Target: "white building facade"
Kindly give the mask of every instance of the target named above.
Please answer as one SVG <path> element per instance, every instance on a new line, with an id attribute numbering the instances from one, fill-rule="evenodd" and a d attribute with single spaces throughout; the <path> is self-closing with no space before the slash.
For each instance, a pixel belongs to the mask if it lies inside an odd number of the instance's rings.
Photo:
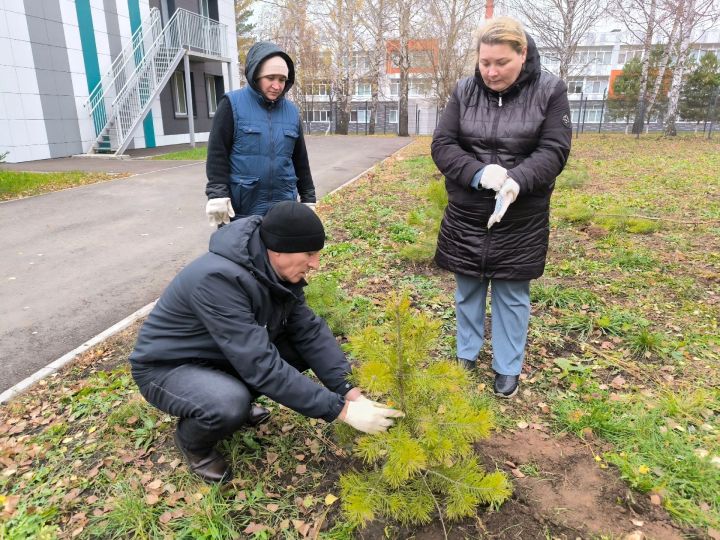
<path id="1" fill-rule="evenodd" d="M 120 153 L 126 148 L 142 148 L 207 139 L 217 99 L 227 90 L 238 87 L 233 0 L 1 0 L 0 5 L 0 87 L 0 154 L 7 153 L 6 162 L 19 162 L 91 153 Z"/>

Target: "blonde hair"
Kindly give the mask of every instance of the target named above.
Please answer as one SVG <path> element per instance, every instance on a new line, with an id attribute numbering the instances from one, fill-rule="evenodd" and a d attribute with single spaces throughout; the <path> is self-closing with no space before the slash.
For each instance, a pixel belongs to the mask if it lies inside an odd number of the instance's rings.
<path id="1" fill-rule="evenodd" d="M 524 30 L 520 22 L 510 17 L 498 17 L 487 21 L 480 27 L 476 30 L 475 35 L 476 45 L 475 49 L 478 53 L 481 44 L 493 45 L 498 44 L 507 44 L 520 55 L 525 47 L 527 47 L 527 38 Z"/>

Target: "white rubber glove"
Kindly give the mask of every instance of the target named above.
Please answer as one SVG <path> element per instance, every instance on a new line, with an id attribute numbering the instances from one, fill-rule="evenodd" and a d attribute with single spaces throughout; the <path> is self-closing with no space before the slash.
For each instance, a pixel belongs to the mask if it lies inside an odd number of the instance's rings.
<path id="1" fill-rule="evenodd" d="M 315 212 L 317 212 L 316 209 L 316 203 L 306 202 L 305 203 L 301 203 L 308 207 Z"/>
<path id="2" fill-rule="evenodd" d="M 215 198 L 213 199 L 209 199 L 206 205 L 206 213 L 208 217 L 210 226 L 217 226 L 221 224 L 230 224 L 230 218 L 235 217 L 235 213 L 231 203 L 230 198 Z"/>
<path id="3" fill-rule="evenodd" d="M 391 418 L 398 418 L 404 416 L 403 412 L 395 409 L 387 408 L 378 403 L 368 399 L 357 399 L 354 401 L 346 401 L 347 409 L 344 418 L 338 418 L 359 431 L 370 434 L 375 434 L 386 431 L 394 422 Z"/>
<path id="4" fill-rule="evenodd" d="M 508 176 L 496 196 L 496 204 L 494 212 L 490 217 L 487 224 L 488 230 L 496 223 L 500 222 L 509 207 L 516 199 L 519 194 L 520 188 L 519 184 L 514 180 Z"/>
<path id="5" fill-rule="evenodd" d="M 486 189 L 490 189 L 498 192 L 508 177 L 506 168 L 496 164 L 490 164 L 483 168 L 480 182 L 482 187 Z"/>

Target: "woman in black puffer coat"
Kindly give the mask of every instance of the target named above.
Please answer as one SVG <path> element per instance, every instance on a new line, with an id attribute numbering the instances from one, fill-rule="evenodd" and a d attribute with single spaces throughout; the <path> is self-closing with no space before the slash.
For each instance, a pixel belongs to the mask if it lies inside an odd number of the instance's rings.
<path id="1" fill-rule="evenodd" d="M 543 275 L 548 244 L 550 199 L 556 178 L 564 168 L 570 150 L 572 131 L 566 84 L 552 74 L 541 71 L 539 54 L 533 41 L 513 18 L 504 17 L 488 21 L 478 32 L 478 62 L 474 76 L 459 81 L 443 112 L 433 137 L 432 156 L 438 168 L 444 175 L 449 202 L 441 225 L 435 259 L 439 266 L 456 274 L 457 354 L 459 361 L 469 369 L 474 369 L 477 356 L 483 344 L 486 295 L 489 284 L 492 291 L 492 341 L 495 378 L 494 391 L 500 397 L 511 397 L 516 393 L 523 362 L 530 314 L 529 281 Z"/>

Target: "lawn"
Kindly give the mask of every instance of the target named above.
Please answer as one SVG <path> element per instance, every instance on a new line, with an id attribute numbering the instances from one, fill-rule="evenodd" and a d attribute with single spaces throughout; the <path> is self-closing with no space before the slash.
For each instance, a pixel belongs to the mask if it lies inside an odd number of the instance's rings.
<path id="1" fill-rule="evenodd" d="M 162 154 L 153 157 L 152 160 L 198 160 L 205 161 L 207 158 L 207 146 L 197 146 L 197 147 L 186 150 Z"/>
<path id="2" fill-rule="evenodd" d="M 339 436 L 334 425 L 304 418 L 276 405 L 270 424 L 240 433 L 222 445 L 237 475 L 227 487 L 207 486 L 189 475 L 172 443 L 173 419 L 146 406 L 129 376 L 126 362 L 137 328 L 130 329 L 83 355 L 73 366 L 49 378 L 0 409 L 0 538 L 409 538 L 618 538 L 637 532 L 649 538 L 720 538 L 720 178 L 720 143 L 699 138 L 666 139 L 603 134 L 576 138 L 567 170 L 558 181 L 553 200 L 550 251 L 545 275 L 532 284 L 533 315 L 521 391 L 511 402 L 491 399 L 490 347 L 480 354 L 483 368 L 472 387 L 479 401 L 493 408 L 497 431 L 474 448 L 488 471 L 501 470 L 513 479 L 514 496 L 499 508 L 481 507 L 475 519 L 411 526 L 378 519 L 363 529 L 350 524 L 342 512 L 338 477 L 342 472 L 366 470 L 351 441 Z M 347 188 L 323 199 L 317 208 L 329 235 L 320 272 L 311 277 L 308 299 L 342 340 L 379 321 L 388 295 L 396 290 L 408 293 L 414 307 L 441 324 L 441 338 L 431 353 L 434 358 L 454 358 L 453 279 L 429 262 L 443 194 L 439 176 L 429 156 L 429 139 L 421 137 Z"/>
<path id="3" fill-rule="evenodd" d="M 91 173 L 78 171 L 45 173 L 41 172 L 23 172 L 4 170 L 0 170 L 0 201 L 41 194 L 77 186 L 110 180 L 125 176 L 127 174 Z"/>

